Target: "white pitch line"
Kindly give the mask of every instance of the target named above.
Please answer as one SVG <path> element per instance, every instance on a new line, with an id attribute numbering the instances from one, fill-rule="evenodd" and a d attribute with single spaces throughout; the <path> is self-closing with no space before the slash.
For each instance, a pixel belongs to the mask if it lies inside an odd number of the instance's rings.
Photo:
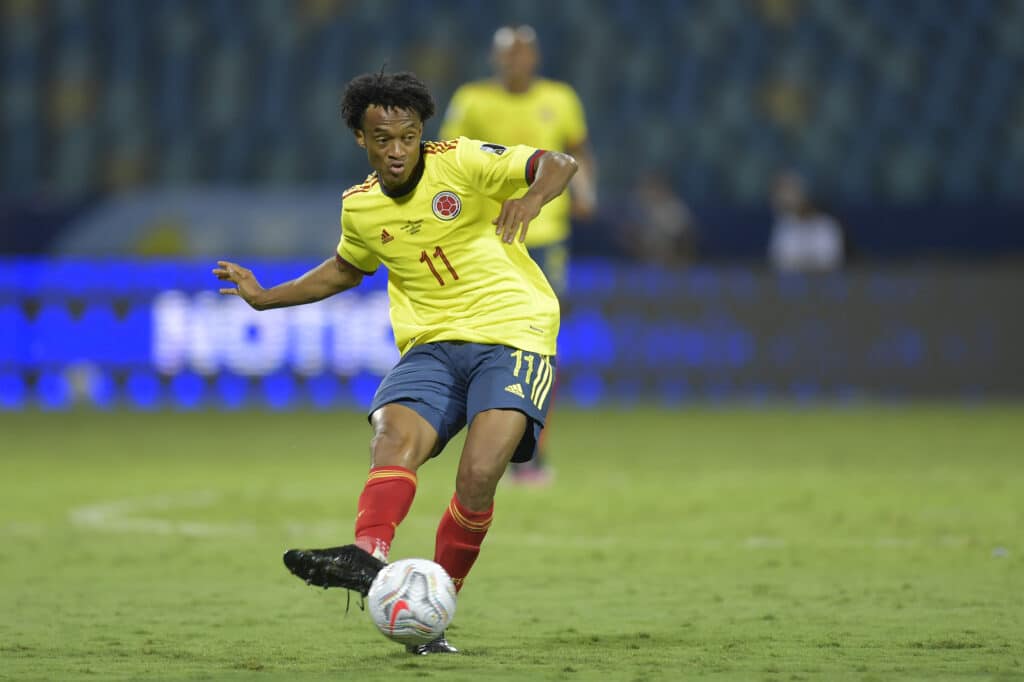
<path id="1" fill-rule="evenodd" d="M 621 547 L 630 542 L 639 542 L 645 547 L 661 551 L 672 550 L 731 550 L 768 551 L 788 549 L 879 550 L 905 550 L 921 548 L 963 549 L 970 545 L 969 537 L 943 536 L 932 539 L 916 538 L 791 538 L 756 536 L 732 539 L 718 538 L 703 538 L 695 539 L 666 537 L 656 540 L 648 538 L 642 539 L 611 536 L 560 536 L 536 533 L 527 534 L 505 533 L 496 533 L 488 536 L 486 542 L 492 544 L 558 548 L 600 548 Z"/>
<path id="2" fill-rule="evenodd" d="M 47 530 L 47 524 L 40 522 L 31 522 L 13 521 L 5 524 L 2 528 L 5 533 L 10 535 L 26 537 L 41 537 Z"/>
<path id="3" fill-rule="evenodd" d="M 788 543 L 785 539 L 775 537 L 753 536 L 746 538 L 743 542 L 743 546 L 748 549 L 774 549 L 786 547 Z"/>
<path id="4" fill-rule="evenodd" d="M 286 519 L 271 523 L 250 521 L 229 523 L 166 518 L 166 512 L 183 509 L 199 509 L 213 506 L 223 498 L 217 493 L 205 491 L 186 494 L 168 494 L 101 502 L 70 509 L 69 518 L 73 526 L 104 532 L 197 537 L 227 537 L 250 536 L 269 531 L 283 532 L 294 537 L 339 537 L 339 542 L 351 535 L 352 521 L 342 519 L 311 522 Z M 799 548 L 850 550 L 906 550 L 920 548 L 964 549 L 970 546 L 970 537 L 945 535 L 934 538 L 908 537 L 882 537 L 872 538 L 834 537 L 788 538 L 773 536 L 751 536 L 744 538 L 704 538 L 668 537 L 642 540 L 643 546 L 660 550 L 733 550 L 766 551 Z M 487 543 L 491 545 L 544 548 L 571 548 L 575 549 L 619 547 L 638 539 L 609 535 L 587 536 L 502 530 L 488 536 Z M 424 517 L 409 519 L 402 529 L 415 533 L 433 531 L 437 522 Z M 42 524 L 8 524 L 5 530 L 14 534 L 35 534 L 46 530 Z M 154 512 L 163 512 L 162 517 L 150 516 Z"/>
<path id="5" fill-rule="evenodd" d="M 161 495 L 108 501 L 75 508 L 69 511 L 69 519 L 73 526 L 108 532 L 141 533 L 155 535 L 176 535 L 196 537 L 217 537 L 255 534 L 257 526 L 250 523 L 224 523 L 177 520 L 145 516 L 146 513 L 209 507 L 219 501 L 220 495 L 209 491 L 179 495 Z"/>

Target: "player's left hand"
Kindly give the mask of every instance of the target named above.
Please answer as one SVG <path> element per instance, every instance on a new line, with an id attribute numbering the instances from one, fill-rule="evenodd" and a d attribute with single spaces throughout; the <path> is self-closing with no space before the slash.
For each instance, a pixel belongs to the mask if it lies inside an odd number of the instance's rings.
<path id="1" fill-rule="evenodd" d="M 503 202 L 500 213 L 491 223 L 497 226 L 495 234 L 501 235 L 502 241 L 512 244 L 518 231 L 519 241 L 524 243 L 530 222 L 540 213 L 541 203 L 527 196 L 514 199 L 509 199 Z"/>
<path id="2" fill-rule="evenodd" d="M 219 267 L 211 271 L 219 280 L 233 282 L 237 287 L 227 287 L 218 289 L 221 295 L 234 295 L 241 298 L 254 308 L 259 309 L 258 297 L 264 290 L 256 278 L 250 270 L 232 262 L 224 261 L 217 261 Z"/>
<path id="3" fill-rule="evenodd" d="M 571 216 L 577 219 L 586 221 L 591 219 L 595 216 L 596 210 L 596 198 L 591 194 L 584 194 L 580 192 L 576 192 L 571 194 Z"/>

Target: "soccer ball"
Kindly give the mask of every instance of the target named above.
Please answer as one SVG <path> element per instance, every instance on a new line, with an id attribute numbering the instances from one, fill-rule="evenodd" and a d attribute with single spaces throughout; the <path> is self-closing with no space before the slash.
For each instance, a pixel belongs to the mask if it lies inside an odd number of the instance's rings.
<path id="1" fill-rule="evenodd" d="M 376 576 L 367 595 L 367 608 L 374 623 L 380 632 L 390 639 L 406 645 L 427 643 L 442 635 L 454 616 L 456 604 L 456 592 L 454 584 L 444 569 L 433 561 L 413 558 L 399 560 L 384 567 Z"/>

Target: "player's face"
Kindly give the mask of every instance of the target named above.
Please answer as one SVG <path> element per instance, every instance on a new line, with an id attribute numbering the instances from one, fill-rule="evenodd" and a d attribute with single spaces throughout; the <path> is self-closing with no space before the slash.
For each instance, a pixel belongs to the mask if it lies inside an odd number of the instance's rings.
<path id="1" fill-rule="evenodd" d="M 521 83 L 532 79 L 539 60 L 539 56 L 534 44 L 516 38 L 511 44 L 495 47 L 493 54 L 494 63 L 498 74 L 501 79 L 512 83 Z"/>
<path id="2" fill-rule="evenodd" d="M 377 173 L 383 185 L 388 188 L 397 188 L 409 180 L 419 161 L 423 126 L 418 113 L 409 110 L 371 105 L 364 114 L 362 130 L 356 131 L 355 136 L 358 144 L 367 150 L 369 164 Z"/>
<path id="3" fill-rule="evenodd" d="M 804 209 L 808 203 L 803 181 L 800 177 L 790 173 L 786 173 L 777 178 L 773 191 L 773 201 L 776 211 L 783 213 L 797 213 Z"/>

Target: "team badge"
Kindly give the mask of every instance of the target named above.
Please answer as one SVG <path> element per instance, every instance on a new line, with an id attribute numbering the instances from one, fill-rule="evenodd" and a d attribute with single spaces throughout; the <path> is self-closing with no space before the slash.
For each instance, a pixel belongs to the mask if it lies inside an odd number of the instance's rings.
<path id="1" fill-rule="evenodd" d="M 436 217 L 442 220 L 447 221 L 452 220 L 458 216 L 461 210 L 461 200 L 457 195 L 449 191 L 442 191 L 435 195 L 432 202 L 432 208 Z"/>

